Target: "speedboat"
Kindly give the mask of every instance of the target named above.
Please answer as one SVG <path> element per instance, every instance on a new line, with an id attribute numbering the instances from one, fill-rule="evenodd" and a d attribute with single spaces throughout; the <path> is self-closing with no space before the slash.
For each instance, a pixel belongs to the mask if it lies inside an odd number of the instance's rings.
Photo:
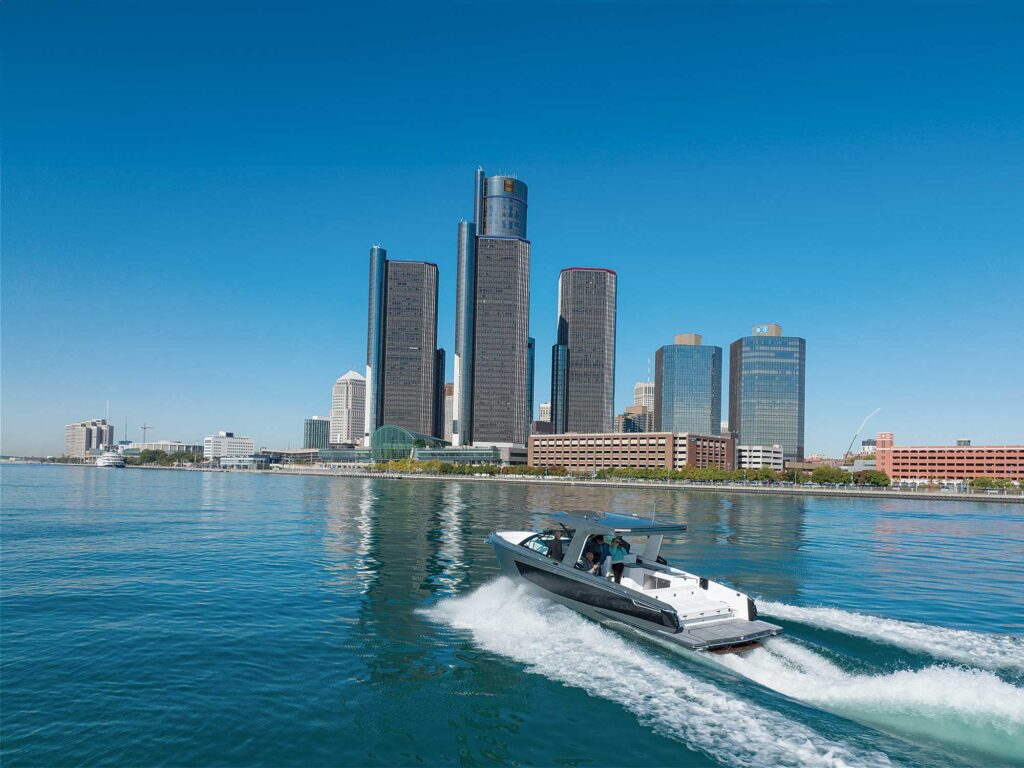
<path id="1" fill-rule="evenodd" d="M 750 597 L 731 588 L 669 565 L 660 554 L 664 538 L 685 533 L 687 526 L 651 521 L 628 515 L 563 513 L 553 516 L 560 528 L 537 531 L 493 531 L 488 537 L 504 574 L 532 590 L 602 623 L 627 625 L 643 633 L 690 650 L 727 651 L 749 647 L 783 631 L 781 627 L 759 620 L 755 603 Z M 629 544 L 619 584 L 614 581 L 610 572 L 603 575 L 586 570 L 584 551 L 598 535 L 610 539 L 618 535 Z M 560 543 L 552 546 L 558 530 Z M 562 559 L 552 556 L 562 549 Z"/>
<path id="2" fill-rule="evenodd" d="M 98 467 L 117 467 L 122 468 L 126 466 L 126 461 L 124 456 L 118 452 L 110 451 L 105 452 L 96 459 L 95 464 Z"/>

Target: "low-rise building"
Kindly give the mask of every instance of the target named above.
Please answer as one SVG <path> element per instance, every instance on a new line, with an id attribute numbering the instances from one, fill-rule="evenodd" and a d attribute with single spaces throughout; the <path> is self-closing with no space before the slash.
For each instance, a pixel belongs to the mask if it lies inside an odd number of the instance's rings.
<path id="1" fill-rule="evenodd" d="M 784 452 L 781 445 L 764 446 L 754 445 L 741 445 L 736 447 L 736 468 L 741 469 L 758 469 L 765 467 L 780 471 L 784 469 Z"/>
<path id="2" fill-rule="evenodd" d="M 238 469 L 249 470 L 266 469 L 269 463 L 266 457 L 260 456 L 247 456 L 245 457 L 222 457 L 219 462 L 220 467 L 226 469 Z"/>
<path id="3" fill-rule="evenodd" d="M 161 451 L 169 455 L 179 453 L 202 454 L 204 446 L 197 443 L 186 443 L 175 440 L 163 440 L 159 441 L 140 442 L 123 441 L 118 444 L 117 450 L 127 455 L 137 455 L 144 451 Z"/>
<path id="4" fill-rule="evenodd" d="M 253 455 L 255 451 L 255 445 L 252 438 L 235 436 L 233 432 L 220 431 L 216 434 L 204 438 L 203 451 L 204 459 L 208 460 L 213 459 L 241 457 L 247 457 Z"/>
<path id="5" fill-rule="evenodd" d="M 309 464 L 318 462 L 321 449 L 317 448 L 287 449 L 271 449 L 264 447 L 254 456 L 265 459 L 270 464 Z"/>
<path id="6" fill-rule="evenodd" d="M 1018 482 L 1024 481 L 1024 445 L 972 446 L 968 440 L 959 440 L 956 446 L 895 446 L 893 433 L 879 432 L 876 438 L 875 452 L 877 469 L 894 481 L 935 481 L 968 480 L 983 477 L 1012 480 Z"/>
<path id="7" fill-rule="evenodd" d="M 593 471 L 605 468 L 661 468 L 668 469 L 720 467 L 726 469 L 734 468 L 734 441 L 728 437 L 700 435 L 690 433 L 649 432 L 645 433 L 573 433 L 554 435 L 533 435 L 528 440 L 528 464 L 533 467 L 563 467 L 571 471 Z"/>

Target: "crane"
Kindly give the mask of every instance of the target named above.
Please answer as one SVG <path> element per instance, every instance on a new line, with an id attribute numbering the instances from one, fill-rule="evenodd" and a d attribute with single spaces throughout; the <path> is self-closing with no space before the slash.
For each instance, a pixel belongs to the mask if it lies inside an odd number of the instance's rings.
<path id="1" fill-rule="evenodd" d="M 154 427 L 145 423 L 139 427 L 143 432 L 143 438 L 142 442 L 145 443 L 146 441 L 146 432 Z"/>
<path id="2" fill-rule="evenodd" d="M 844 453 L 844 457 L 850 455 L 854 443 L 869 420 L 878 413 L 880 412 L 881 408 L 877 408 L 866 416 L 858 428 L 851 441 L 846 452 Z"/>

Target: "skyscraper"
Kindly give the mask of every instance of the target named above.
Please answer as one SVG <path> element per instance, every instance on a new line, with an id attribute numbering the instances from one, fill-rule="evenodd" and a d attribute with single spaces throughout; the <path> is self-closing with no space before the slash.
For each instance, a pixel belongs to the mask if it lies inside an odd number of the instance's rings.
<path id="1" fill-rule="evenodd" d="M 443 440 L 445 435 L 445 385 L 446 357 L 444 348 L 437 348 L 435 356 L 434 387 L 433 422 L 433 429 L 431 433 L 433 436 Z"/>
<path id="2" fill-rule="evenodd" d="M 331 406 L 329 444 L 344 444 L 358 445 L 362 442 L 365 425 L 366 381 L 364 377 L 355 371 L 349 371 L 338 379 L 332 389 L 332 402 Z"/>
<path id="3" fill-rule="evenodd" d="M 329 448 L 330 436 L 330 420 L 315 416 L 304 420 L 303 437 L 303 449 L 317 449 L 324 450 Z"/>
<path id="4" fill-rule="evenodd" d="M 662 346 L 655 353 L 654 430 L 676 433 L 693 433 L 712 436 L 720 434 L 722 385 L 722 347 L 701 345 L 702 337 L 698 334 L 677 334 L 674 344 Z"/>
<path id="5" fill-rule="evenodd" d="M 396 425 L 420 434 L 433 434 L 435 427 L 434 413 L 437 397 L 435 383 L 437 360 L 436 334 L 438 271 L 435 263 L 389 260 L 384 248 L 374 245 L 370 251 L 370 267 L 366 388 L 367 392 L 364 439 L 368 440 L 375 430 L 385 424 Z"/>
<path id="6" fill-rule="evenodd" d="M 526 238 L 527 184 L 508 176 L 485 177 L 483 169 L 476 170 L 473 222 L 461 221 L 458 227 L 454 420 L 453 436 L 455 445 L 525 445 L 529 423 L 527 382 L 529 350 L 529 290 L 530 242 Z"/>
<path id="7" fill-rule="evenodd" d="M 529 422 L 533 421 L 534 410 L 535 384 L 535 348 L 536 346 L 534 337 L 528 337 L 528 344 L 527 371 L 527 409 L 528 429 L 529 431 Z"/>
<path id="8" fill-rule="evenodd" d="M 597 433 L 610 431 L 613 423 L 617 274 L 609 269 L 572 267 L 562 270 L 559 277 L 559 291 L 557 341 L 553 349 L 553 364 L 561 367 L 552 371 L 552 423 L 554 433 L 571 432 Z"/>
<path id="9" fill-rule="evenodd" d="M 738 434 L 737 443 L 744 445 L 782 445 L 786 461 L 801 461 L 804 457 L 806 342 L 803 338 L 783 336 L 781 326 L 774 324 L 753 325 L 752 335 L 735 340 L 730 347 L 729 429 Z"/>
<path id="10" fill-rule="evenodd" d="M 453 438 L 452 436 L 453 416 L 454 388 L 454 384 L 450 382 L 444 384 L 444 434 L 443 438 L 446 442 L 451 443 Z"/>
<path id="11" fill-rule="evenodd" d="M 653 413 L 654 409 L 655 387 L 655 382 L 651 381 L 640 381 L 635 383 L 634 388 L 634 405 L 647 407 Z"/>

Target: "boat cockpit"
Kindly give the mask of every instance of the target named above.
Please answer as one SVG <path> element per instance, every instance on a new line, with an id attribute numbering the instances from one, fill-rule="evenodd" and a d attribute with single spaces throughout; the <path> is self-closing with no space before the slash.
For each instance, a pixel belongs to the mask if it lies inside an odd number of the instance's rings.
<path id="1" fill-rule="evenodd" d="M 660 554 L 665 535 L 685 533 L 686 525 L 655 522 L 629 516 L 607 514 L 582 516 L 565 513 L 554 517 L 558 527 L 547 528 L 538 533 L 532 534 L 516 543 L 546 557 L 553 557 L 558 548 L 553 546 L 557 536 L 563 555 L 559 561 L 562 566 L 574 568 L 586 575 L 611 580 L 612 574 L 608 562 L 599 563 L 599 573 L 589 574 L 590 562 L 585 559 L 585 551 L 596 549 L 594 543 L 602 537 L 607 541 L 618 535 L 626 547 L 621 586 L 642 592 L 656 598 L 683 598 L 699 589 L 707 589 L 707 580 L 669 565 Z M 711 611 L 697 611 L 699 616 L 710 618 Z"/>

